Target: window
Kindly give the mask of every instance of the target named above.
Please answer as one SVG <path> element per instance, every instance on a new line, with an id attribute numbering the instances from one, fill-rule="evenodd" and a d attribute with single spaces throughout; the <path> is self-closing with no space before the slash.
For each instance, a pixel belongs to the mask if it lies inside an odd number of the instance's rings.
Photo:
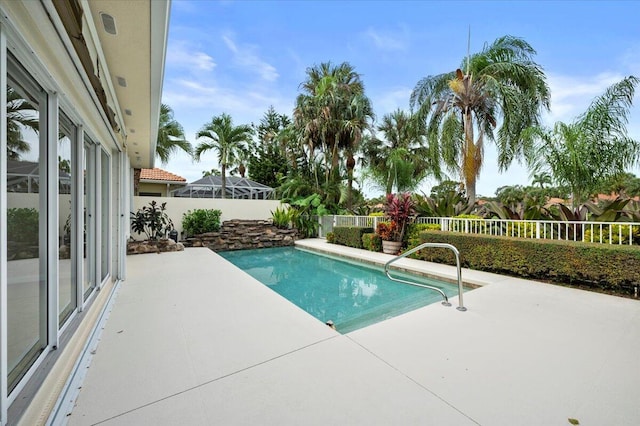
<path id="1" fill-rule="evenodd" d="M 10 393 L 33 364 L 47 345 L 47 243 L 46 146 L 46 111 L 47 99 L 44 91 L 12 57 L 8 55 L 7 96 L 7 206 L 7 323 L 8 387 Z"/>
<path id="2" fill-rule="evenodd" d="M 78 219 L 75 214 L 75 205 L 77 201 L 74 197 L 74 177 L 78 169 L 77 160 L 73 154 L 76 146 L 77 128 L 61 111 L 59 117 L 58 166 L 58 232 L 59 238 L 58 245 L 59 269 L 58 305 L 59 325 L 61 326 L 71 315 L 77 306 L 77 292 L 75 268 L 75 258 L 77 250 L 75 235 L 77 231 Z"/>

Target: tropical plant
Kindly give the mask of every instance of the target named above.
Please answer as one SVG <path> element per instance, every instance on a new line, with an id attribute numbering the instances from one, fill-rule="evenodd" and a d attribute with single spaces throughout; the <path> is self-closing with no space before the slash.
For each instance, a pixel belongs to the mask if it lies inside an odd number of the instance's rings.
<path id="1" fill-rule="evenodd" d="M 173 111 L 167 104 L 161 104 L 156 149 L 156 154 L 162 164 L 167 164 L 172 156 L 177 150 L 181 150 L 190 155 L 192 152 L 192 146 L 185 138 L 184 132 L 183 128 L 177 120 L 175 120 Z"/>
<path id="2" fill-rule="evenodd" d="M 385 207 L 385 216 L 389 218 L 390 221 L 388 229 L 382 229 L 381 239 L 388 241 L 393 241 L 402 242 L 404 237 L 405 230 L 407 226 L 412 220 L 415 213 L 414 204 L 410 194 L 408 193 L 403 193 L 399 194 L 391 194 L 387 195 Z M 388 235 L 384 233 L 388 231 Z"/>
<path id="3" fill-rule="evenodd" d="M 160 160 L 162 164 L 167 164 L 174 153 L 178 150 L 182 150 L 191 156 L 192 150 L 192 145 L 185 139 L 183 127 L 174 118 L 172 109 L 167 104 L 161 104 L 158 126 L 158 133 L 156 143 L 156 155 Z M 133 180 L 134 190 L 134 194 L 138 196 L 138 191 L 141 172 L 141 168 L 134 168 Z"/>
<path id="4" fill-rule="evenodd" d="M 7 158 L 11 160 L 20 160 L 21 156 L 30 151 L 30 144 L 24 140 L 23 130 L 28 129 L 38 134 L 39 128 L 39 111 L 29 101 L 25 99 L 14 89 L 11 86 L 7 85 L 7 146 Z"/>
<path id="5" fill-rule="evenodd" d="M 226 199 L 226 170 L 236 164 L 238 156 L 241 151 L 246 149 L 246 144 L 251 142 L 251 137 L 253 133 L 251 126 L 247 125 L 234 126 L 231 118 L 228 114 L 224 113 L 222 115 L 213 117 L 210 123 L 205 124 L 195 137 L 206 140 L 197 145 L 194 152 L 194 157 L 196 161 L 200 161 L 201 155 L 210 150 L 217 152 L 218 156 L 218 162 L 221 168 L 221 197 Z"/>
<path id="6" fill-rule="evenodd" d="M 596 190 L 597 193 L 612 194 L 618 194 L 622 196 L 634 197 L 640 195 L 640 179 L 631 173 L 623 172 L 603 180 Z"/>
<path id="7" fill-rule="evenodd" d="M 466 212 L 470 211 L 473 205 L 470 205 L 467 197 L 462 185 L 458 182 L 450 181 L 444 181 L 437 185 L 431 188 L 431 196 L 413 194 L 414 207 L 418 216 L 429 217 L 453 217 Z"/>
<path id="8" fill-rule="evenodd" d="M 364 94 L 364 87 L 360 78 L 351 65 L 345 62 L 335 67 L 328 62 L 307 69 L 307 79 L 301 85 L 302 93 L 297 98 L 294 113 L 294 121 L 308 150 L 311 159 L 317 148 L 322 152 L 325 169 L 325 183 L 340 181 L 340 160 L 343 153 L 346 157 L 346 168 L 348 180 L 347 199 L 347 207 L 350 208 L 353 177 L 355 162 L 354 155 L 363 136 L 373 118 L 373 113 L 369 99 Z"/>
<path id="9" fill-rule="evenodd" d="M 534 185 L 538 184 L 542 190 L 543 189 L 544 189 L 546 184 L 548 186 L 552 184 L 553 182 L 552 176 L 548 173 L 544 172 L 541 173 L 533 174 L 532 185 L 536 186 Z"/>
<path id="10" fill-rule="evenodd" d="M 526 193 L 525 188 L 521 185 L 506 185 L 500 187 L 496 189 L 495 194 L 496 197 L 499 202 L 513 210 L 517 208 L 518 205 L 522 205 L 526 197 Z"/>
<path id="11" fill-rule="evenodd" d="M 313 237 L 317 235 L 319 224 L 317 217 L 325 215 L 329 213 L 322 202 L 320 196 L 317 194 L 313 194 L 308 197 L 291 201 L 290 204 L 293 209 L 290 211 L 292 224 L 305 238 Z"/>
<path id="12" fill-rule="evenodd" d="M 215 168 L 210 169 L 212 170 L 203 171 L 202 173 L 203 177 L 212 176 L 220 176 L 221 174 L 220 170 L 219 170 Z"/>
<path id="13" fill-rule="evenodd" d="M 636 77 L 630 76 L 608 88 L 605 93 L 594 100 L 586 111 L 570 124 L 557 122 L 551 130 L 538 127 L 528 129 L 524 134 L 524 140 L 528 147 L 528 164 L 531 170 L 538 172 L 550 171 L 556 184 L 569 186 L 572 194 L 573 206 L 577 206 L 588 199 L 590 194 L 594 192 L 603 181 L 638 163 L 640 158 L 640 142 L 628 137 L 626 126 L 636 87 L 639 81 Z"/>
<path id="14" fill-rule="evenodd" d="M 237 171 L 241 178 L 246 178 L 246 166 L 250 160 L 251 156 L 247 148 L 239 149 L 236 156 L 236 161 L 237 167 L 230 170 L 230 175 L 234 175 Z"/>
<path id="15" fill-rule="evenodd" d="M 280 229 L 286 229 L 291 226 L 292 218 L 292 209 L 288 208 L 282 208 L 278 207 L 275 211 L 272 211 L 272 221 L 273 225 Z"/>
<path id="16" fill-rule="evenodd" d="M 144 233 L 147 239 L 152 240 L 165 237 L 168 232 L 174 229 L 173 224 L 166 211 L 166 202 L 159 205 L 155 200 L 150 202 L 148 206 L 144 206 L 134 213 L 130 213 L 132 231 L 140 235 Z"/>
<path id="17" fill-rule="evenodd" d="M 526 199 L 521 202 L 513 204 L 505 204 L 498 201 L 489 201 L 484 203 L 480 211 L 483 218 L 491 218 L 496 217 L 500 219 L 513 220 L 553 220 L 554 216 L 550 209 L 538 202 L 540 200 Z"/>
<path id="18" fill-rule="evenodd" d="M 183 213 L 182 222 L 182 229 L 188 236 L 192 236 L 210 232 L 217 232 L 220 228 L 220 220 L 222 212 L 218 209 L 194 209 L 193 211 L 189 210 L 185 213 Z"/>
<path id="19" fill-rule="evenodd" d="M 378 222 L 375 232 L 380 237 L 382 241 L 397 241 L 398 227 L 396 221 L 392 221 L 388 222 Z"/>
<path id="20" fill-rule="evenodd" d="M 536 51 L 523 39 L 510 36 L 504 36 L 485 46 L 481 52 L 468 56 L 458 70 L 438 75 L 425 77 L 416 84 L 411 96 L 410 103 L 412 108 L 417 107 L 417 114 L 424 119 L 430 150 L 451 169 L 460 173 L 471 204 L 476 202 L 476 184 L 483 162 L 485 138 L 496 143 L 500 170 L 504 170 L 516 159 L 522 155 L 521 135 L 525 129 L 539 124 L 542 110 L 549 107 L 550 93 L 542 68 L 532 60 Z M 501 126 L 494 135 L 499 121 Z"/>
<path id="21" fill-rule="evenodd" d="M 385 194 L 391 194 L 395 188 L 396 192 L 414 191 L 421 183 L 425 177 L 431 173 L 440 179 L 439 163 L 430 161 L 433 157 L 427 148 L 423 146 L 423 139 L 415 118 L 410 114 L 398 109 L 392 113 L 384 115 L 381 124 L 376 128 L 384 137 L 384 141 L 375 137 L 365 138 L 361 148 L 364 162 L 368 167 L 368 175 L 379 186 L 385 190 Z"/>

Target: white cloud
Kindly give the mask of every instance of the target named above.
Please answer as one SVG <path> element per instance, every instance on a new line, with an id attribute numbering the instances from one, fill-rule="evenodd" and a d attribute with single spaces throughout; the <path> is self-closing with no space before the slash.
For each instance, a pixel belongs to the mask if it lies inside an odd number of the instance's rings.
<path id="1" fill-rule="evenodd" d="M 385 114 L 390 113 L 398 109 L 409 111 L 409 100 L 412 90 L 411 88 L 401 87 L 396 87 L 379 94 L 373 94 L 370 96 L 376 115 L 376 121 L 380 121 Z"/>
<path id="2" fill-rule="evenodd" d="M 181 41 L 177 41 L 168 44 L 166 59 L 167 57 L 167 66 L 170 66 L 180 68 L 186 68 L 192 70 L 207 71 L 211 71 L 217 66 L 213 59 L 213 58 L 204 52 L 192 48 L 187 42 Z"/>
<path id="3" fill-rule="evenodd" d="M 182 109 L 194 110 L 194 114 L 201 115 L 201 111 L 205 111 L 209 118 L 214 114 L 225 112 L 229 113 L 237 124 L 259 120 L 270 105 L 274 105 L 275 109 L 289 115 L 293 107 L 292 100 L 286 100 L 277 93 L 263 92 L 246 87 L 227 88 L 218 86 L 212 81 L 205 82 L 186 79 L 174 79 L 170 85 L 170 89 L 165 90 L 163 97 L 175 110 Z"/>
<path id="4" fill-rule="evenodd" d="M 618 82 L 624 78 L 623 74 L 606 72 L 593 76 L 587 76 L 565 75 L 550 73 L 546 73 L 552 96 L 551 105 L 551 113 L 544 119 L 550 127 L 557 121 L 571 122 L 588 108 L 592 100 L 603 93 L 611 85 Z"/>
<path id="5" fill-rule="evenodd" d="M 257 48 L 251 45 L 242 45 L 238 46 L 232 39 L 231 36 L 222 36 L 223 40 L 226 45 L 233 54 L 235 62 L 242 67 L 250 71 L 258 73 L 262 79 L 271 82 L 276 81 L 279 75 L 275 67 L 259 58 L 256 52 Z"/>
<path id="6" fill-rule="evenodd" d="M 640 76 L 640 43 L 627 49 L 621 57 L 621 61 L 622 65 L 626 67 L 632 75 Z"/>
<path id="7" fill-rule="evenodd" d="M 392 31 L 383 31 L 369 28 L 362 34 L 368 41 L 372 42 L 375 47 L 381 50 L 390 51 L 403 51 L 407 50 L 408 46 L 406 30 Z"/>

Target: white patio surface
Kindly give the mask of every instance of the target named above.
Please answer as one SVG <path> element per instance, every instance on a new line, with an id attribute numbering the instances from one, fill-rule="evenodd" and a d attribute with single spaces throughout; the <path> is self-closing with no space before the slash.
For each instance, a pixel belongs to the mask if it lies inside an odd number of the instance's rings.
<path id="1" fill-rule="evenodd" d="M 467 313 L 437 303 L 342 336 L 207 249 L 194 247 L 183 252 L 128 256 L 128 278 L 121 286 L 75 406 L 68 419 L 71 425 L 176 425 L 569 425 L 569 417 L 579 420 L 581 425 L 640 425 L 640 301 L 611 296 L 463 269 L 463 280 L 485 285 L 464 294 Z M 298 244 L 355 256 L 365 256 L 372 261 L 386 261 L 391 257 L 328 244 L 322 240 L 305 240 Z M 404 259 L 406 268 L 418 265 L 429 272 L 455 277 L 455 268 Z"/>

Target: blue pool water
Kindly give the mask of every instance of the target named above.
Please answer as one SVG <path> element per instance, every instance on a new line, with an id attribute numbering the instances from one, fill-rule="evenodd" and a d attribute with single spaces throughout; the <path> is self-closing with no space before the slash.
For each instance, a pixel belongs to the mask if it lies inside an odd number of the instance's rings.
<path id="1" fill-rule="evenodd" d="M 395 282 L 388 279 L 381 268 L 311 253 L 290 247 L 279 248 L 220 252 L 220 255 L 270 288 L 323 322 L 332 320 L 339 332 L 346 333 L 442 300 L 441 296 L 435 291 Z M 449 298 L 457 294 L 457 286 L 421 276 L 412 276 L 411 280 L 441 288 Z M 393 274 L 406 279 L 408 275 L 393 271 Z"/>

